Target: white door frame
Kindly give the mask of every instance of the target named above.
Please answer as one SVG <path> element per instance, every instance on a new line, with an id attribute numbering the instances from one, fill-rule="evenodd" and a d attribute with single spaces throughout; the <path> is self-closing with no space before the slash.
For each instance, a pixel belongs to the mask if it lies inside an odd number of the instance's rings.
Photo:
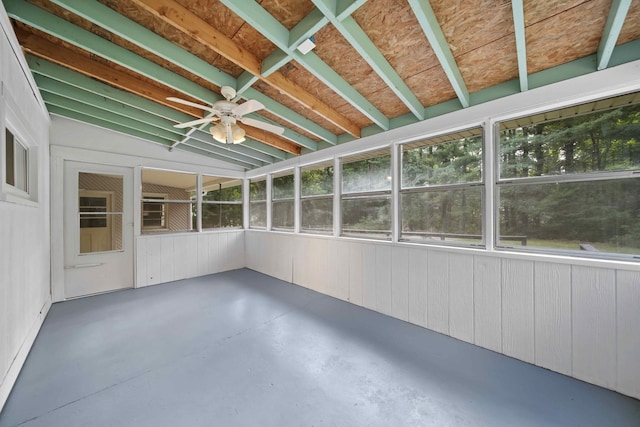
<path id="1" fill-rule="evenodd" d="M 64 164 L 64 189 L 63 193 L 64 205 L 63 211 L 64 223 L 63 231 L 64 247 L 64 299 L 134 287 L 135 274 L 134 269 L 133 202 L 133 168 L 71 161 L 66 160 Z M 122 236 L 122 250 L 80 254 L 80 233 L 78 217 L 79 189 L 79 174 L 83 172 L 97 174 L 119 175 L 123 177 Z"/>

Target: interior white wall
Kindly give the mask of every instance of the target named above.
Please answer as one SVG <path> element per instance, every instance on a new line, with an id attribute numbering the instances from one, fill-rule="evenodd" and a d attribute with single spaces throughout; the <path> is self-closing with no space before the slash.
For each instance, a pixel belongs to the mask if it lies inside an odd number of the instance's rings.
<path id="1" fill-rule="evenodd" d="M 485 217 L 486 249 L 473 249 L 388 242 L 254 230 L 245 231 L 246 263 L 249 268 L 424 327 L 485 348 L 635 397 L 640 399 L 640 263 L 623 262 L 500 251 L 493 248 L 494 206 L 487 206 Z M 249 178 L 375 148 L 387 146 L 479 125 L 484 126 L 487 141 L 493 141 L 493 125 L 500 120 L 619 94 L 640 89 L 640 61 L 616 67 L 476 106 L 283 162 L 247 172 Z M 493 176 L 488 176 L 485 186 L 490 201 L 493 196 Z M 486 157 L 493 158 L 491 144 L 485 150 Z"/>
<path id="2" fill-rule="evenodd" d="M 30 74 L 3 7 L 0 2 L 0 142 L 4 145 L 4 130 L 7 108 L 11 108 L 25 134 L 37 152 L 38 176 L 37 188 L 38 200 L 36 204 L 25 204 L 0 201 L 0 411 L 4 404 L 23 364 L 51 304 L 49 268 L 49 158 L 48 139 L 49 119 Z"/>
<path id="3" fill-rule="evenodd" d="M 135 286 L 140 287 L 244 267 L 244 239 L 242 230 L 228 230 L 147 235 L 140 235 L 140 206 L 141 192 L 140 171 L 143 166 L 185 172 L 190 172 L 238 178 L 244 178 L 244 170 L 239 166 L 178 150 L 169 152 L 167 147 L 117 132 L 54 115 L 51 121 L 51 190 L 53 194 L 51 208 L 52 238 L 52 289 L 53 301 L 65 300 L 64 289 L 65 276 L 63 253 L 64 255 L 63 205 L 64 161 L 75 161 L 134 168 L 134 185 L 133 198 L 135 230 L 134 234 Z"/>

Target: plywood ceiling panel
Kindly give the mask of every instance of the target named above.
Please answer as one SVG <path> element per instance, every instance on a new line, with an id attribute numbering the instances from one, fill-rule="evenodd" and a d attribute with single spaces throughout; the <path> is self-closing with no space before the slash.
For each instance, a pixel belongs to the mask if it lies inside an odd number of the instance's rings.
<path id="1" fill-rule="evenodd" d="M 579 5 L 550 17 L 533 25 L 526 27 L 527 53 L 528 70 L 530 74 L 563 64 L 592 54 L 597 51 L 612 0 L 593 0 L 579 4 Z"/>
<path id="2" fill-rule="evenodd" d="M 376 73 L 355 48 L 350 45 L 333 25 L 327 25 L 315 35 L 316 47 L 314 52 L 371 103 L 388 117 L 395 117 L 407 113 L 408 109 L 405 105 Z"/>
<path id="3" fill-rule="evenodd" d="M 640 25 L 637 24 L 640 23 L 640 0 L 633 0 L 629 9 L 628 14 L 623 25 L 618 41 L 618 44 L 622 44 L 627 43 L 640 38 Z"/>
<path id="4" fill-rule="evenodd" d="M 456 60 L 463 78 L 467 84 L 467 89 L 471 93 L 514 79 L 518 78 L 518 72 L 517 53 L 515 47 L 515 34 L 509 34 L 509 35 L 477 48 L 457 57 Z"/>
<path id="5" fill-rule="evenodd" d="M 290 30 L 315 8 L 312 1 L 308 0 L 263 0 L 258 3 L 284 26 L 289 30 Z"/>

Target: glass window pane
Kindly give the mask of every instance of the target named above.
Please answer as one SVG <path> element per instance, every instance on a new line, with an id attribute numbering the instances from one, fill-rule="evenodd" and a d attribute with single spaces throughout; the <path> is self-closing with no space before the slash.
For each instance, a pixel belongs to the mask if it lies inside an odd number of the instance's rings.
<path id="1" fill-rule="evenodd" d="M 294 229 L 294 200 L 288 199 L 290 200 L 274 200 L 272 203 L 272 228 L 277 229 Z"/>
<path id="2" fill-rule="evenodd" d="M 123 177 L 119 175 L 112 175 L 80 172 L 78 178 L 78 205 L 80 253 L 87 253 L 122 250 L 123 222 L 122 218 L 123 202 Z"/>
<path id="3" fill-rule="evenodd" d="M 235 228 L 242 227 L 242 204 L 223 204 L 203 203 L 202 208 L 202 229 L 227 228 Z"/>
<path id="4" fill-rule="evenodd" d="M 463 138 L 436 144 L 432 144 L 415 147 L 415 144 L 403 147 L 402 160 L 402 188 L 461 183 L 478 182 L 482 181 L 482 136 Z"/>
<path id="5" fill-rule="evenodd" d="M 266 200 L 266 181 L 264 177 L 254 180 L 250 180 L 250 201 Z"/>
<path id="6" fill-rule="evenodd" d="M 14 186 L 15 184 L 14 154 L 14 135 L 7 129 L 5 129 L 5 168 L 5 182 L 10 185 Z"/>
<path id="7" fill-rule="evenodd" d="M 305 199 L 301 200 L 301 230 L 308 232 L 325 233 L 333 233 L 333 200 L 332 196 L 327 198 L 321 198 Z"/>
<path id="8" fill-rule="evenodd" d="M 301 197 L 320 195 L 326 195 L 333 194 L 333 185 L 334 169 L 332 165 L 319 168 L 305 169 L 301 171 Z"/>
<path id="9" fill-rule="evenodd" d="M 196 187 L 196 174 L 190 173 L 185 173 L 144 168 L 142 172 L 142 214 L 142 233 L 195 231 L 192 218 L 196 212 L 196 204 L 193 197 Z"/>
<path id="10" fill-rule="evenodd" d="M 360 237 L 385 238 L 390 238 L 391 228 L 391 196 L 381 196 L 377 197 L 346 198 L 342 200 L 342 235 L 352 235 Z"/>
<path id="11" fill-rule="evenodd" d="M 202 177 L 203 197 L 202 198 L 204 202 L 209 201 L 233 201 L 242 202 L 242 181 L 237 179 L 233 179 L 214 176 L 203 175 Z"/>
<path id="12" fill-rule="evenodd" d="M 250 205 L 250 227 L 265 228 L 266 226 L 266 202 L 251 202 Z"/>
<path id="13" fill-rule="evenodd" d="M 518 127 L 509 127 L 500 131 L 500 178 L 520 178 L 525 177 L 610 171 L 631 170 L 640 168 L 640 131 L 638 125 L 640 118 L 640 104 L 628 106 L 550 121 L 540 122 L 524 119 L 525 125 Z M 542 114 L 539 120 L 543 120 L 546 114 Z"/>
<path id="14" fill-rule="evenodd" d="M 401 238 L 423 242 L 433 242 L 438 241 L 468 243 L 477 243 L 482 241 L 482 188 L 476 187 L 466 189 L 401 193 L 401 214 L 402 218 L 401 231 Z"/>
<path id="15" fill-rule="evenodd" d="M 602 252 L 617 252 L 629 254 L 640 254 L 640 178 L 628 178 L 627 179 L 579 182 L 566 182 L 504 186 L 499 186 L 499 244 L 503 246 L 521 246 L 566 250 L 596 250 Z"/>
<path id="16" fill-rule="evenodd" d="M 391 172 L 390 153 L 373 157 L 355 160 L 347 158 L 343 160 L 342 169 L 342 189 L 343 193 L 365 192 L 370 191 L 391 190 Z"/>
<path id="17" fill-rule="evenodd" d="M 274 176 L 272 179 L 272 199 L 293 198 L 295 193 L 294 186 L 294 177 L 293 173 L 279 176 Z"/>

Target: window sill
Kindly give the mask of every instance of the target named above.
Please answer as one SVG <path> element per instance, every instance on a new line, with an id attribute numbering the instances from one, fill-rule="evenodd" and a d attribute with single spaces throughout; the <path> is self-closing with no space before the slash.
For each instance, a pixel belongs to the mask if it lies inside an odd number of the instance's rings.
<path id="1" fill-rule="evenodd" d="M 8 203 L 17 204 L 29 207 L 36 208 L 39 206 L 39 203 L 23 196 L 6 192 L 0 192 L 0 202 L 4 202 Z"/>

